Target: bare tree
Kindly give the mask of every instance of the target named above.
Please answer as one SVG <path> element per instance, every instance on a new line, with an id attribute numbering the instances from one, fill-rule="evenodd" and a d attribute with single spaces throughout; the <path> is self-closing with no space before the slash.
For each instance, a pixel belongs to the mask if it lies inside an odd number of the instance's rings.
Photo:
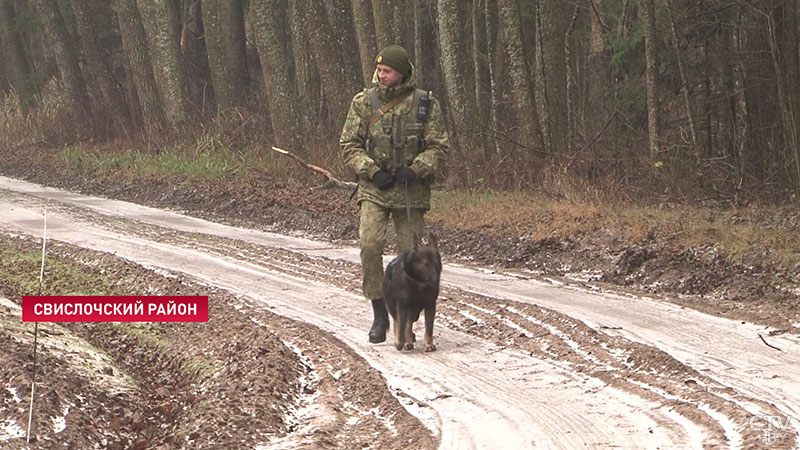
<path id="1" fill-rule="evenodd" d="M 384 0 L 371 0 L 374 19 L 375 32 L 377 39 L 377 44 L 380 49 L 392 44 L 403 45 L 396 31 L 399 28 L 395 25 L 396 15 L 395 11 L 397 7 L 396 3 L 401 2 L 388 2 Z M 368 0 L 355 0 L 358 1 L 370 1 Z"/>
<path id="2" fill-rule="evenodd" d="M 339 29 L 333 30 L 328 14 L 312 7 L 310 0 L 296 0 L 297 8 L 303 20 L 303 30 L 308 39 L 309 44 L 316 58 L 316 64 L 322 83 L 322 88 L 326 98 L 329 109 L 328 119 L 331 126 L 336 122 L 338 128 L 342 119 L 346 114 L 353 94 L 362 84 L 361 65 L 356 61 L 341 57 L 348 53 L 340 46 L 341 40 L 336 38 L 336 33 L 353 33 L 352 27 L 347 30 Z"/>
<path id="3" fill-rule="evenodd" d="M 798 7 L 796 2 L 772 0 L 766 2 L 768 8 L 766 12 L 768 25 L 771 55 L 775 72 L 785 145 L 788 151 L 788 159 L 792 167 L 790 171 L 794 179 L 794 192 L 800 194 L 800 58 L 798 54 Z"/>
<path id="4" fill-rule="evenodd" d="M 99 7 L 94 0 L 72 0 L 71 7 L 79 35 L 84 57 L 85 75 L 92 85 L 97 87 L 100 95 L 99 102 L 94 108 L 100 112 L 99 116 L 107 118 L 113 125 L 109 130 L 124 129 L 129 115 L 124 99 L 115 83 L 114 77 L 107 61 L 99 47 L 97 34 L 94 25 L 98 21 L 93 19 L 93 14 L 98 11 Z"/>
<path id="5" fill-rule="evenodd" d="M 298 109 L 297 86 L 289 68 L 293 66 L 289 48 L 286 43 L 291 42 L 287 33 L 286 20 L 287 0 L 251 0 L 250 9 L 251 21 L 254 27 L 269 104 L 270 117 L 275 140 L 275 145 L 290 149 L 300 155 L 306 154 L 301 139 L 302 132 Z"/>
<path id="6" fill-rule="evenodd" d="M 466 48 L 467 38 L 463 29 L 464 17 L 463 9 L 456 0 L 437 0 L 437 14 L 441 53 L 440 59 L 447 96 L 448 114 L 453 125 L 450 136 L 456 148 L 463 147 L 468 141 L 477 121 L 475 114 L 476 101 L 469 71 L 470 63 L 463 58 L 469 54 Z"/>
<path id="7" fill-rule="evenodd" d="M 5 73 L 7 82 L 11 88 L 15 90 L 19 93 L 23 91 L 28 74 L 30 70 L 21 38 L 15 28 L 16 13 L 12 2 L 8 1 L 0 1 L 0 53 L 3 63 L 3 72 Z"/>
<path id="8" fill-rule="evenodd" d="M 639 10 L 643 26 L 645 39 L 645 56 L 646 62 L 645 77 L 646 88 L 648 128 L 650 156 L 655 158 L 659 152 L 660 124 L 658 61 L 656 38 L 654 0 L 641 0 L 639 6 Z"/>
<path id="9" fill-rule="evenodd" d="M 156 81 L 167 119 L 173 125 L 183 122 L 187 119 L 187 113 L 185 101 L 185 82 L 182 58 L 179 49 L 179 40 L 180 32 L 177 13 L 173 2 L 169 0 L 136 0 L 141 16 Z"/>
<path id="10" fill-rule="evenodd" d="M 373 16 L 371 2 L 363 0 L 356 0 L 352 2 L 353 21 L 358 44 L 364 84 L 368 85 L 371 81 L 375 66 L 374 59 L 377 53 L 376 42 L 376 33 L 373 21 Z"/>
<path id="11" fill-rule="evenodd" d="M 680 46 L 678 40 L 678 34 L 676 28 L 671 5 L 671 0 L 665 0 L 665 4 L 671 33 L 671 39 L 676 58 L 678 68 L 681 81 L 681 89 L 683 96 L 685 110 L 689 126 L 691 141 L 691 145 L 694 156 L 696 160 L 700 160 L 696 128 L 692 106 L 689 94 L 689 85 L 685 68 L 683 62 L 683 58 L 680 51 Z"/>
<path id="12" fill-rule="evenodd" d="M 564 38 L 573 11 L 568 2 L 561 2 L 546 1 L 536 3 L 536 15 L 537 21 L 535 74 L 537 86 L 536 102 L 540 120 L 542 124 L 543 138 L 548 151 L 559 154 L 565 150 L 566 143 L 567 123 L 566 66 L 564 48 Z"/>
<path id="13" fill-rule="evenodd" d="M 516 0 L 497 0 L 499 15 L 499 26 L 505 48 L 508 74 L 511 81 L 514 94 L 511 98 L 518 128 L 517 139 L 523 146 L 545 148 L 538 125 L 540 123 L 534 104 L 534 97 L 532 91 L 532 77 L 528 63 L 529 58 L 525 54 L 523 47 L 519 7 Z"/>
<path id="14" fill-rule="evenodd" d="M 202 7 L 203 23 L 208 60 L 218 108 L 223 110 L 232 107 L 240 105 L 243 99 L 247 82 L 246 57 L 244 27 L 244 21 L 241 0 L 202 0 Z"/>
<path id="15" fill-rule="evenodd" d="M 135 0 L 116 0 L 115 4 L 124 52 L 128 62 L 127 66 L 130 70 L 129 76 L 132 80 L 136 90 L 135 97 L 138 101 L 146 131 L 150 133 L 161 128 L 165 125 L 165 116 L 159 95 L 153 71 L 153 65 L 151 61 L 144 30 Z"/>
<path id="16" fill-rule="evenodd" d="M 66 94 L 78 110 L 78 115 L 76 117 L 79 121 L 87 118 L 86 114 L 90 111 L 88 91 L 79 65 L 77 53 L 60 12 L 53 0 L 36 0 L 37 9 L 52 56 L 56 61 L 61 79 L 67 91 Z"/>

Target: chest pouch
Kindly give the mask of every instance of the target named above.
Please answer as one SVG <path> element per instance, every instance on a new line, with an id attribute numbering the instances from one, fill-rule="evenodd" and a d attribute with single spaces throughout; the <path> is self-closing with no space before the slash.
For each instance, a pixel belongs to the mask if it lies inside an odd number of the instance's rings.
<path id="1" fill-rule="evenodd" d="M 391 171 L 410 166 L 418 154 L 424 150 L 424 127 L 430 107 L 430 95 L 428 91 L 415 90 L 410 108 L 404 110 L 400 105 L 392 110 L 392 114 L 385 114 L 374 127 L 370 127 L 370 137 L 367 152 L 381 169 Z M 376 90 L 371 89 L 369 93 L 371 106 L 374 111 L 382 106 Z"/>

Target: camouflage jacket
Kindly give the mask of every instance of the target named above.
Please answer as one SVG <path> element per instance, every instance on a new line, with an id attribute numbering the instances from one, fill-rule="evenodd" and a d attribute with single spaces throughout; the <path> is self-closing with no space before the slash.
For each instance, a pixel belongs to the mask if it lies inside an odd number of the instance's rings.
<path id="1" fill-rule="evenodd" d="M 390 152 L 385 137 L 396 123 L 412 124 L 417 122 L 416 113 L 412 105 L 414 95 L 406 95 L 406 98 L 385 114 L 368 130 L 369 123 L 373 113 L 367 88 L 354 96 L 341 134 L 340 145 L 345 163 L 357 173 L 359 182 L 357 202 L 370 201 L 387 208 L 405 208 L 405 185 L 398 181 L 392 188 L 380 191 L 370 178 L 379 170 L 378 155 L 384 155 Z M 430 209 L 430 189 L 434 171 L 446 161 L 449 151 L 449 143 L 439 103 L 432 97 L 427 118 L 421 125 L 422 146 L 413 151 L 410 159 L 410 168 L 416 172 L 418 178 L 409 185 L 409 199 L 411 208 Z M 388 88 L 380 84 L 375 76 L 372 81 L 381 99 L 385 104 L 399 95 L 403 95 L 416 88 L 416 78 L 412 67 L 412 75 L 399 86 Z M 406 125 L 406 130 L 414 125 Z"/>

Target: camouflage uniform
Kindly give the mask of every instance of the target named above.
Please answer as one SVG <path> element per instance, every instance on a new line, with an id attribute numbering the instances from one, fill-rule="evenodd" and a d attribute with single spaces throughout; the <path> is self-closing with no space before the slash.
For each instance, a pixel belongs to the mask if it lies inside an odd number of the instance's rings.
<path id="1" fill-rule="evenodd" d="M 368 131 L 368 126 L 373 113 L 367 88 L 354 96 L 341 134 L 340 143 L 345 163 L 357 172 L 359 185 L 357 199 L 360 209 L 360 221 L 359 234 L 363 279 L 363 294 L 368 299 L 382 298 L 381 287 L 383 276 L 382 254 L 385 242 L 388 217 L 392 216 L 397 234 L 397 245 L 399 253 L 407 250 L 409 241 L 406 207 L 406 187 L 404 182 L 398 181 L 388 190 L 380 190 L 372 180 L 372 176 L 381 169 L 385 169 L 385 156 L 391 152 L 388 136 L 395 136 L 399 127 L 403 136 L 413 134 L 422 135 L 422 143 L 418 146 L 414 140 L 405 147 L 406 163 L 418 176 L 408 184 L 409 201 L 411 208 L 411 225 L 414 241 L 419 242 L 423 228 L 423 215 L 430 207 L 431 186 L 434 171 L 445 161 L 449 152 L 449 144 L 440 106 L 437 100 L 432 97 L 427 118 L 423 123 L 419 123 L 413 103 L 414 95 L 409 95 L 385 114 Z M 399 85 L 392 87 L 382 86 L 374 76 L 373 86 L 384 103 L 416 89 L 416 77 L 412 66 L 411 74 Z"/>

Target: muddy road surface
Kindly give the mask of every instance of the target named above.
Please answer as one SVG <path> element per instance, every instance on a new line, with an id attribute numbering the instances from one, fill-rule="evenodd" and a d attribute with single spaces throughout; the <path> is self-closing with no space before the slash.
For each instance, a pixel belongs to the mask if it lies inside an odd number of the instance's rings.
<path id="1" fill-rule="evenodd" d="M 237 228 L 135 204 L 91 197 L 0 177 L 0 231 L 40 239 L 46 213 L 48 239 L 123 259 L 149 271 L 168 277 L 180 276 L 208 289 L 210 302 L 240 302 L 249 306 L 238 309 L 251 320 L 248 326 L 274 329 L 282 344 L 301 353 L 336 342 L 353 354 L 346 358 L 328 358 L 324 376 L 337 378 L 364 365 L 381 376 L 359 376 L 321 396 L 286 393 L 294 425 L 277 431 L 254 448 L 401 448 L 413 441 L 417 447 L 451 449 L 600 448 L 661 449 L 712 448 L 798 448 L 800 424 L 800 324 L 786 331 L 706 314 L 660 300 L 613 294 L 598 289 L 578 288 L 519 272 L 503 272 L 445 262 L 434 336 L 438 352 L 396 351 L 391 341 L 373 346 L 365 341 L 372 311 L 360 295 L 360 274 L 357 249 L 294 236 Z M 353 418 L 343 417 L 359 396 L 371 397 L 387 395 L 403 407 L 390 413 L 353 408 Z M 302 333 L 303 339 L 292 339 L 293 324 L 313 327 L 314 332 Z M 351 432 L 328 433 L 318 439 L 320 428 L 353 428 Z M 359 428 L 359 417 L 370 416 L 377 425 Z"/>

